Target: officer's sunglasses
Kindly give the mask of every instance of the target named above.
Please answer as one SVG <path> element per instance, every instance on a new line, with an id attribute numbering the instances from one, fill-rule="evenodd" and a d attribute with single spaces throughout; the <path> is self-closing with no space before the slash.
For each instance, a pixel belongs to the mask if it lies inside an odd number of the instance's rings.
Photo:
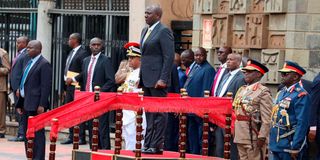
<path id="1" fill-rule="evenodd" d="M 290 74 L 291 73 L 293 72 L 281 72 L 281 76 L 284 77 Z"/>

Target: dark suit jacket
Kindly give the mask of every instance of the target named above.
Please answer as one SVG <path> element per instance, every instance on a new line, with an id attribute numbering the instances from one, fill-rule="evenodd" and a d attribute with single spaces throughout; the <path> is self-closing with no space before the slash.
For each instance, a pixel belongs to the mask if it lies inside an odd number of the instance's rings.
<path id="1" fill-rule="evenodd" d="M 30 59 L 30 58 L 27 53 L 27 52 L 26 48 L 17 59 L 14 65 L 12 66 L 10 76 L 10 84 L 11 88 L 14 92 L 18 89 L 19 89 L 21 78 L 23 74 L 23 70 L 27 63 Z"/>
<path id="2" fill-rule="evenodd" d="M 310 122 L 310 126 L 317 126 L 317 142 L 320 146 L 320 73 L 314 78 L 310 94 L 311 96 L 311 110 L 310 116 L 311 114 Z"/>
<path id="3" fill-rule="evenodd" d="M 169 86 L 168 91 L 170 93 L 179 93 L 180 91 L 179 79 L 177 67 L 174 63 L 173 65 L 171 75 L 171 86 Z"/>
<path id="4" fill-rule="evenodd" d="M 231 80 L 227 88 L 225 93 L 222 95 L 225 97 L 227 93 L 228 92 L 232 92 L 233 94 L 233 99 L 234 97 L 236 94 L 236 93 L 240 87 L 246 84 L 244 78 L 244 74 L 240 71 L 239 70 Z"/>
<path id="5" fill-rule="evenodd" d="M 141 52 L 142 50 L 141 65 L 140 74 L 141 79 L 140 84 L 145 87 L 154 87 L 156 83 L 159 79 L 163 80 L 170 87 L 170 75 L 172 68 L 174 57 L 174 38 L 172 32 L 166 27 L 163 24 L 159 23 L 154 29 L 143 44 L 144 37 L 148 29 L 147 27 L 142 30 L 140 44 L 142 45 Z"/>
<path id="6" fill-rule="evenodd" d="M 93 91 L 95 86 L 99 86 L 102 92 L 115 91 L 115 80 L 114 76 L 115 74 L 110 60 L 105 55 L 101 54 L 100 55 L 96 63 L 93 74 L 92 83 L 92 89 Z M 87 78 L 87 73 L 91 57 L 91 55 L 83 60 L 82 71 L 79 75 L 74 78 L 81 84 L 81 90 L 84 91 L 85 89 Z"/>
<path id="7" fill-rule="evenodd" d="M 203 97 L 204 95 L 204 91 L 207 90 L 209 91 L 211 88 L 215 74 L 215 70 L 207 61 L 202 64 L 201 64 L 199 69 L 191 76 L 187 79 L 184 87 L 185 87 L 187 91 L 189 96 L 194 97 Z"/>
<path id="8" fill-rule="evenodd" d="M 91 55 L 81 46 L 77 51 L 77 52 L 74 56 L 71 62 L 68 70 L 74 72 L 81 73 L 82 63 L 84 59 L 85 58 Z"/>
<path id="9" fill-rule="evenodd" d="M 52 69 L 50 64 L 42 55 L 38 60 L 32 67 L 29 72 L 25 82 L 24 87 L 25 97 L 23 98 L 19 98 L 17 105 L 18 108 L 22 108 L 27 111 L 37 111 L 38 106 L 42 106 L 46 109 L 50 108 L 49 107 L 49 97 L 51 92 L 52 82 Z"/>

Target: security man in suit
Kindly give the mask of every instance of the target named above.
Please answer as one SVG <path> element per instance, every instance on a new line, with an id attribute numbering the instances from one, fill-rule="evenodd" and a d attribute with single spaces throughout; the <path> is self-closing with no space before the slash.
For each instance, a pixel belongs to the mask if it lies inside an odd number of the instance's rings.
<path id="1" fill-rule="evenodd" d="M 309 127 L 310 97 L 305 89 L 301 86 L 300 81 L 301 77 L 307 72 L 303 68 L 296 63 L 291 61 L 286 61 L 283 68 L 279 71 L 282 77 L 282 82 L 285 86 L 278 94 L 276 98 L 275 103 L 272 110 L 271 120 L 270 141 L 269 148 L 272 153 L 275 160 L 279 160 L 302 159 L 304 151 L 306 144 L 306 138 Z"/>
<path id="2" fill-rule="evenodd" d="M 78 33 L 72 33 L 69 37 L 68 43 L 69 45 L 72 49 L 67 58 L 67 59 L 64 71 L 64 80 L 66 80 L 68 71 L 74 72 L 76 73 L 80 73 L 82 72 L 82 68 L 83 59 L 91 55 L 81 46 L 81 40 L 82 42 L 81 35 Z M 73 85 L 66 85 L 66 92 L 65 103 L 68 103 L 73 101 L 74 100 L 74 96 L 75 86 Z M 85 133 L 85 127 L 84 123 L 80 125 L 80 130 L 79 139 L 80 137 L 79 145 L 81 145 L 86 144 Z M 69 137 L 64 141 L 60 143 L 62 144 L 71 144 L 73 141 L 73 127 L 69 129 Z"/>
<path id="3" fill-rule="evenodd" d="M 31 58 L 24 69 L 20 84 L 19 90 L 17 91 L 19 94 L 18 102 L 16 106 L 17 108 L 17 112 L 22 115 L 23 121 L 27 122 L 29 116 L 35 116 L 44 113 L 50 107 L 49 100 L 50 95 L 51 91 L 52 81 L 52 69 L 50 63 L 41 55 L 42 45 L 40 41 L 34 40 L 29 42 L 27 48 L 28 54 Z M 41 129 L 35 133 L 33 152 L 33 160 L 45 160 L 45 130 Z M 24 127 L 24 131 L 26 134 L 28 123 Z M 27 149 L 27 142 L 25 139 L 25 149 Z"/>
<path id="4" fill-rule="evenodd" d="M 14 103 L 17 104 L 18 98 L 17 94 L 16 94 L 19 87 L 24 67 L 29 60 L 30 59 L 27 53 L 27 46 L 29 41 L 29 37 L 23 36 L 18 38 L 17 37 L 16 44 L 17 48 L 17 52 L 11 63 L 10 82 L 10 87 L 13 93 L 14 99 Z M 17 142 L 24 141 L 25 136 L 23 131 L 23 127 L 26 123 L 27 122 L 23 122 L 21 116 L 17 113 L 17 118 L 19 126 L 18 127 L 18 131 L 17 136 L 7 140 L 9 141 L 13 141 Z"/>
<path id="5" fill-rule="evenodd" d="M 270 126 L 270 118 L 272 107 L 272 99 L 270 91 L 267 87 L 263 85 L 259 82 L 263 76 L 269 70 L 265 66 L 257 61 L 253 60 L 248 60 L 246 67 L 242 68 L 244 72 L 245 77 L 245 81 L 247 85 L 243 86 L 238 90 L 233 103 L 234 109 L 236 116 L 235 126 L 234 141 L 237 145 L 240 160 L 259 160 L 263 159 L 263 154 L 265 153 L 267 140 L 266 140 L 269 134 Z"/>
<path id="6" fill-rule="evenodd" d="M 140 43 L 142 56 L 141 55 L 140 83 L 143 88 L 144 94 L 146 96 L 167 97 L 168 88 L 171 84 L 171 74 L 174 57 L 174 38 L 172 32 L 165 26 L 160 22 L 162 15 L 162 9 L 157 5 L 151 5 L 146 8 L 145 15 L 145 20 L 148 26 L 142 30 Z M 163 113 L 146 113 L 147 125 L 144 148 L 142 150 L 143 153 L 147 153 L 152 154 L 162 153 L 167 120 L 167 114 Z"/>

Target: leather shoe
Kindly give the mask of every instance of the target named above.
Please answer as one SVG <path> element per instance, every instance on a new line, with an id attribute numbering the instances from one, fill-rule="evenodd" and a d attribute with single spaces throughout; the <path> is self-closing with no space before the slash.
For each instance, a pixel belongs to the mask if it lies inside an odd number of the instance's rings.
<path id="1" fill-rule="evenodd" d="M 163 150 L 156 148 L 150 148 L 148 149 L 141 153 L 148 154 L 163 154 Z"/>
<path id="2" fill-rule="evenodd" d="M 8 141 L 17 142 L 23 142 L 24 140 L 25 139 L 21 136 L 17 137 L 16 137 L 8 139 Z"/>
<path id="3" fill-rule="evenodd" d="M 85 140 L 80 140 L 79 143 L 79 145 L 83 145 L 87 144 Z"/>
<path id="4" fill-rule="evenodd" d="M 68 139 L 64 141 L 59 144 L 64 144 L 62 145 L 67 144 L 72 144 L 74 142 L 72 140 Z"/>
<path id="5" fill-rule="evenodd" d="M 0 138 L 5 138 L 5 135 L 2 133 L 0 133 Z"/>

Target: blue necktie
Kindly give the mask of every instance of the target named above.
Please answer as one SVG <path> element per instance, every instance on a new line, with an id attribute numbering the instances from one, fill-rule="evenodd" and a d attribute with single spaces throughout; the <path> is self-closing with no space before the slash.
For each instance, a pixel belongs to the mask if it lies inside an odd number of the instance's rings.
<path id="1" fill-rule="evenodd" d="M 24 88 L 24 84 L 29 71 L 30 71 L 31 66 L 32 62 L 32 61 L 31 59 L 28 63 L 26 68 L 23 74 L 20 84 L 20 90 L 21 92 Z"/>

